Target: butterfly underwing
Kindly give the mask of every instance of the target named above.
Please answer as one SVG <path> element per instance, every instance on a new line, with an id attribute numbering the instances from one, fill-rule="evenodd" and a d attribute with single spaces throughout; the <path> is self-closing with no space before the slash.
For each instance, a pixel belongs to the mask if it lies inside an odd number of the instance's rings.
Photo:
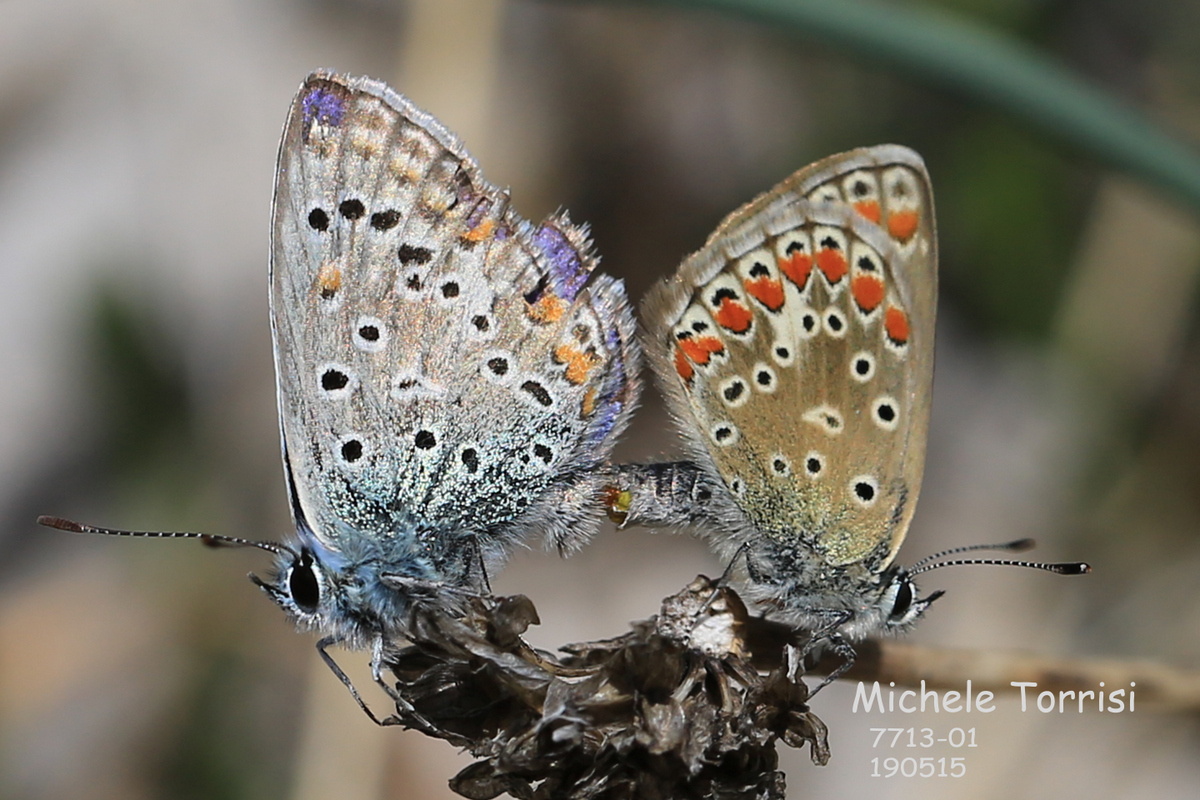
<path id="1" fill-rule="evenodd" d="M 278 157 L 271 229 L 270 303 L 284 469 L 296 534 L 284 545 L 211 535 L 209 542 L 259 546 L 277 554 L 274 575 L 257 583 L 302 626 L 324 633 L 321 649 L 334 642 L 377 649 L 404 633 L 411 610 L 419 604 L 452 611 L 464 596 L 487 590 L 487 573 L 515 546 L 536 532 L 564 552 L 580 545 L 594 529 L 600 514 L 601 469 L 636 405 L 640 359 L 633 316 L 621 281 L 598 274 L 588 232 L 561 213 L 531 225 L 510 208 L 508 193 L 489 184 L 457 139 L 432 117 L 381 82 L 317 70 L 304 81 L 289 110 Z M 43 523 L 79 532 L 172 536 L 200 536 L 111 531 L 45 517 Z"/>
<path id="2" fill-rule="evenodd" d="M 586 231 L 559 214 L 534 227 L 515 214 L 506 195 L 486 182 L 459 142 L 436 121 L 381 83 L 318 72 L 308 78 L 292 106 L 280 150 L 274 206 L 271 299 L 285 467 L 302 554 L 311 554 L 319 595 L 301 604 L 291 588 L 296 567 L 286 563 L 269 591 L 301 620 L 351 640 L 363 629 L 387 629 L 402 618 L 406 581 L 479 586 L 479 559 L 491 566 L 528 531 L 538 529 L 562 550 L 575 547 L 591 528 L 598 472 L 635 405 L 639 357 L 622 283 L 604 275 L 589 277 L 596 263 Z"/>
<path id="3" fill-rule="evenodd" d="M 910 626 L 942 592 L 918 600 L 911 571 L 894 563 L 915 511 L 923 473 L 932 386 L 937 285 L 937 245 L 932 190 L 921 156 L 903 146 L 883 145 L 835 155 L 804 168 L 724 219 L 702 248 L 650 291 L 642 306 L 644 349 L 682 436 L 689 461 L 617 467 L 606 501 L 611 516 L 626 524 L 697 527 L 724 558 L 741 563 L 748 593 L 783 617 L 822 633 L 854 637 Z M 1024 550 L 1028 540 L 987 549 Z"/>

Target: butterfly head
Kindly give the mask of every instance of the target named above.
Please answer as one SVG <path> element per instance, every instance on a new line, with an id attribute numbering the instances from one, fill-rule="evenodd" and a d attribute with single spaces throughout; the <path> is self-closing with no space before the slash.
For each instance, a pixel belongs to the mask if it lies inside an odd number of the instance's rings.
<path id="1" fill-rule="evenodd" d="M 747 569 L 743 576 L 748 596 L 757 602 L 775 618 L 812 630 L 835 629 L 852 641 L 879 635 L 898 635 L 909 631 L 944 592 L 940 589 L 922 597 L 912 571 L 895 563 L 873 573 L 864 573 L 861 569 L 824 566 L 814 568 L 812 560 L 763 557 L 763 549 L 746 548 Z"/>
<path id="2" fill-rule="evenodd" d="M 228 536 L 187 532 L 152 531 L 131 531 L 97 527 L 55 517 L 43 516 L 37 520 L 42 525 L 74 533 L 143 538 L 197 539 L 211 547 L 252 547 L 272 553 L 276 559 L 270 575 L 266 581 L 251 573 L 251 580 L 262 589 L 302 627 L 336 635 L 343 639 L 360 643 L 370 634 L 373 604 L 364 599 L 362 588 L 366 585 L 361 576 L 352 575 L 332 552 L 323 550 L 302 527 L 300 542 L 287 545 Z"/>
<path id="3" fill-rule="evenodd" d="M 759 592 L 786 617 L 792 618 L 804 625 L 826 626 L 853 640 L 879 635 L 898 635 L 909 631 L 935 601 L 945 594 L 944 590 L 937 590 L 922 598 L 914 578 L 921 573 L 946 566 L 983 565 L 1024 567 L 1065 575 L 1089 574 L 1091 567 L 1085 562 L 1041 562 L 1007 559 L 946 559 L 946 556 L 981 550 L 1020 552 L 1033 548 L 1036 544 L 1031 538 L 1003 543 L 974 545 L 953 548 L 924 558 L 907 568 L 892 564 L 870 580 L 845 589 L 835 603 L 829 595 L 814 603 L 812 596 L 802 598 L 779 596 L 777 585 L 767 592 Z M 839 620 L 831 626 L 827 623 L 831 617 Z M 836 603 L 846 603 L 839 610 Z"/>
<path id="4" fill-rule="evenodd" d="M 1092 570 L 1086 562 L 1039 562 L 1005 559 L 964 559 L 942 560 L 949 556 L 973 551 L 988 550 L 1006 552 L 1021 552 L 1034 548 L 1035 542 L 1031 539 L 1022 539 L 1010 542 L 959 547 L 937 553 L 922 559 L 909 568 L 894 566 L 880 574 L 878 599 L 864 611 L 857 614 L 843 627 L 843 631 L 854 638 L 880 633 L 902 633 L 912 628 L 932 603 L 945 593 L 940 589 L 923 598 L 918 598 L 918 590 L 914 578 L 918 574 L 946 566 L 982 565 L 1012 566 L 1036 569 L 1066 575 L 1086 574 Z"/>
<path id="5" fill-rule="evenodd" d="M 434 605 L 445 610 L 457 609 L 463 598 L 472 595 L 467 574 L 457 581 L 450 578 L 458 573 L 449 567 L 439 573 L 421 559 L 389 557 L 368 535 L 343 539 L 345 550 L 330 549 L 302 523 L 298 528 L 298 541 L 278 550 L 273 568 L 266 580 L 252 573 L 251 579 L 295 621 L 298 627 L 333 637 L 353 648 L 365 646 L 383 634 L 402 634 L 413 610 L 420 605 Z"/>
<path id="6" fill-rule="evenodd" d="M 318 555 L 314 548 L 305 544 L 298 547 L 284 549 L 277 553 L 275 565 L 269 578 L 265 580 L 252 573 L 250 578 L 302 628 L 337 634 L 354 633 L 359 626 L 347 626 L 347 591 L 341 576 Z"/>
<path id="7" fill-rule="evenodd" d="M 877 602 L 869 613 L 883 633 L 902 633 L 912 628 L 932 603 L 945 593 L 941 589 L 924 598 L 918 598 L 918 589 L 909 572 L 903 568 L 898 567 L 884 574 L 886 582 Z"/>

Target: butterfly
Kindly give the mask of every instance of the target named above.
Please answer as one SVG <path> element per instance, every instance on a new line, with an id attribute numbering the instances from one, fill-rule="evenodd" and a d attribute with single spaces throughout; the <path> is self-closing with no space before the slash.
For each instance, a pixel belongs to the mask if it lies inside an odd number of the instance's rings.
<path id="1" fill-rule="evenodd" d="M 381 82 L 317 70 L 304 81 L 289 110 L 278 157 L 271 229 L 270 303 L 284 471 L 295 531 L 285 544 L 197 534 L 114 531 L 46 517 L 39 522 L 77 532 L 203 538 L 212 543 L 255 546 L 275 553 L 275 569 L 268 579 L 251 578 L 302 627 L 321 632 L 320 654 L 359 699 L 324 649 L 333 643 L 374 648 L 373 669 L 379 683 L 383 646 L 406 631 L 415 606 L 453 611 L 463 597 L 487 589 L 487 575 L 513 547 L 536 532 L 564 552 L 580 545 L 599 522 L 602 467 L 637 403 L 640 358 L 633 315 L 620 280 L 592 273 L 597 262 L 586 230 L 559 213 L 534 226 L 511 209 L 508 193 L 490 185 L 457 139 L 432 117 Z"/>
<path id="2" fill-rule="evenodd" d="M 913 578 L 923 571 L 966 561 L 938 561 L 946 556 L 976 549 L 1022 550 L 1032 541 L 955 548 L 904 568 L 895 562 L 916 508 L 924 466 L 932 389 L 937 283 L 937 239 L 931 183 L 921 156 L 902 146 L 884 145 L 837 154 L 804 168 L 724 219 L 700 251 L 685 259 L 674 275 L 656 284 L 642 304 L 644 350 L 681 433 L 688 461 L 618 467 L 606 498 L 610 515 L 623 524 L 698 527 L 724 559 L 743 562 L 748 594 L 833 644 L 849 668 L 855 654 L 846 639 L 909 628 L 943 592 L 920 598 Z M 1070 574 L 1087 571 L 1087 565 L 976 560 L 969 563 L 1013 563 Z"/>

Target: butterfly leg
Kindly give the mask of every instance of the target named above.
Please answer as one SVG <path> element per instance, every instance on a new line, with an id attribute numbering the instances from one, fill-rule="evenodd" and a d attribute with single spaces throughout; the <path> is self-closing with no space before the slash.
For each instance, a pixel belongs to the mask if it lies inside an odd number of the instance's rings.
<path id="1" fill-rule="evenodd" d="M 327 651 L 327 647 L 341 642 L 335 637 L 327 637 L 320 640 L 316 646 L 321 657 L 327 666 L 347 688 L 358 705 L 367 716 L 377 725 L 382 727 L 400 724 L 404 721 L 392 714 L 381 721 L 365 703 L 350 679 Z M 374 657 L 372 663 L 372 669 L 375 673 L 376 667 Z"/>
<path id="2" fill-rule="evenodd" d="M 844 610 L 836 610 L 818 611 L 817 614 L 826 619 L 811 632 L 809 641 L 802 650 L 801 657 L 805 658 L 823 644 L 843 659 L 843 663 L 827 675 L 818 686 L 809 693 L 810 699 L 826 686 L 836 680 L 853 666 L 858 656 L 852 645 L 836 631 L 853 617 L 853 612 Z"/>
<path id="3" fill-rule="evenodd" d="M 752 580 L 757 580 L 756 575 L 757 571 L 752 564 L 749 551 L 750 545 L 748 542 L 741 545 L 730 560 L 723 573 L 720 578 L 716 582 L 718 586 L 726 586 L 732 578 L 734 569 L 739 559 L 744 556 L 747 564 L 747 570 Z"/>
<path id="4" fill-rule="evenodd" d="M 857 654 L 853 646 L 843 637 L 839 634 L 833 633 L 826 638 L 827 644 L 834 653 L 843 659 L 842 663 L 835 669 L 829 673 L 815 689 L 811 691 L 809 695 L 810 699 L 826 686 L 839 678 L 853 666 L 857 658 Z"/>
<path id="5" fill-rule="evenodd" d="M 409 727 L 417 729 L 429 735 L 438 735 L 438 728 L 421 714 L 416 709 L 407 699 L 400 694 L 395 685 L 384 678 L 383 674 L 384 658 L 384 639 L 381 635 L 375 638 L 372 650 L 371 668 L 373 679 L 388 695 L 396 704 L 400 714 L 391 716 L 396 722 L 389 722 L 385 719 L 384 724 L 403 724 Z"/>
<path id="6" fill-rule="evenodd" d="M 394 702 L 409 705 L 399 693 L 395 686 L 383 677 L 383 659 L 384 641 L 382 636 L 377 636 L 374 642 L 372 650 L 372 656 L 370 664 L 373 678 L 376 684 L 382 688 Z"/>
<path id="7" fill-rule="evenodd" d="M 748 576 L 753 583 L 760 584 L 777 584 L 770 574 L 762 571 L 754 560 L 750 542 L 746 542 L 739 549 L 730 566 L 730 570 L 737 559 L 738 555 L 744 555 L 746 566 Z"/>
<path id="8" fill-rule="evenodd" d="M 480 572 L 484 589 L 487 595 L 493 594 L 486 565 L 481 548 L 479 543 L 478 536 L 472 536 L 470 540 Z"/>
<path id="9" fill-rule="evenodd" d="M 438 729 L 415 709 L 411 704 L 397 693 L 382 677 L 382 668 L 383 642 L 382 637 L 378 637 L 374 646 L 371 667 L 374 679 L 396 703 L 402 715 L 390 715 L 382 719 L 378 718 L 365 703 L 350 679 L 326 650 L 331 645 L 341 643 L 336 637 L 326 637 L 317 643 L 318 652 L 328 667 L 348 689 L 355 701 L 372 722 L 382 727 L 400 725 L 416 729 L 431 735 L 438 735 Z"/>

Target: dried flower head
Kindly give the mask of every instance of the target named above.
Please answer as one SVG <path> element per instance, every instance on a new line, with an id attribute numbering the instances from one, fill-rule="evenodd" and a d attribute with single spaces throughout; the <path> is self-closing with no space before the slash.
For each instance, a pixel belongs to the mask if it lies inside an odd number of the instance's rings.
<path id="1" fill-rule="evenodd" d="M 453 778 L 449 785 L 463 797 L 486 800 L 505 792 L 519 799 L 624 800 L 663 798 L 784 798 L 784 776 L 777 768 L 776 741 L 798 748 L 808 742 L 814 763 L 825 764 L 829 757 L 825 725 L 807 708 L 808 689 L 801 680 L 800 632 L 750 615 L 734 590 L 701 576 L 679 593 L 665 600 L 659 616 L 634 624 L 630 632 L 618 638 L 563 647 L 561 658 L 532 649 L 520 636 L 539 618 L 527 597 L 477 598 L 463 618 L 430 611 L 417 612 L 412 628 L 411 645 L 390 654 L 385 661 L 397 680 L 398 714 L 402 723 L 461 746 L 480 759 Z"/>

